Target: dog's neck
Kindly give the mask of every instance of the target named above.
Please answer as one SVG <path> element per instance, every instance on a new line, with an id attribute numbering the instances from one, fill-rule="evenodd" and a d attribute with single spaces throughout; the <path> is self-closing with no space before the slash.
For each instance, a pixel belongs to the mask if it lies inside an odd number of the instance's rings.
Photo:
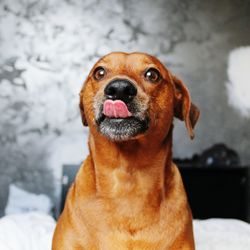
<path id="1" fill-rule="evenodd" d="M 103 137 L 92 135 L 91 133 L 89 140 L 90 156 L 94 165 L 96 193 L 99 197 L 114 198 L 124 198 L 129 197 L 129 199 L 137 198 L 144 199 L 145 203 L 150 204 L 155 207 L 161 202 L 165 192 L 167 175 L 171 173 L 170 166 L 172 163 L 172 128 L 166 138 L 162 141 L 152 139 L 152 135 L 150 140 L 145 137 L 135 140 L 124 142 L 113 142 Z"/>

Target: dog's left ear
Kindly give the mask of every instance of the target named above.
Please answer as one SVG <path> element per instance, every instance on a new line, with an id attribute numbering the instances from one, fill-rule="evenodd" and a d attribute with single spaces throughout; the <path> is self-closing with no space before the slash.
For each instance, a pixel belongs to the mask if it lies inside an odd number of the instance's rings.
<path id="1" fill-rule="evenodd" d="M 197 121 L 199 117 L 200 113 L 199 109 L 191 102 L 191 99 L 190 94 L 187 88 L 182 81 L 175 76 L 172 75 L 173 83 L 174 81 L 175 90 L 174 111 L 174 115 L 181 120 L 184 121 L 190 137 L 192 139 L 194 138 L 194 134 L 193 130 Z"/>
<path id="2" fill-rule="evenodd" d="M 82 118 L 82 122 L 84 126 L 88 126 L 88 125 L 85 115 L 83 104 L 83 90 L 81 90 L 80 95 L 79 93 L 80 99 L 79 105 L 81 117 Z"/>

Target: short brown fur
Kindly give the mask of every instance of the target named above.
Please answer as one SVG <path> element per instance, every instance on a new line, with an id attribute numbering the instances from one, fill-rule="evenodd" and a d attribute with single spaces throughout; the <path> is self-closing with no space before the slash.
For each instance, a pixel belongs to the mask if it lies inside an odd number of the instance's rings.
<path id="1" fill-rule="evenodd" d="M 117 53 L 109 54 L 98 61 L 89 75 L 80 93 L 80 106 L 83 122 L 90 129 L 89 142 L 89 155 L 82 165 L 68 194 L 64 210 L 58 221 L 53 240 L 53 250 L 123 250 L 127 249 L 140 250 L 195 250 L 194 244 L 191 212 L 187 200 L 181 177 L 176 166 L 172 161 L 172 125 L 174 116 L 185 121 L 189 136 L 193 138 L 193 128 L 199 116 L 199 111 L 195 105 L 191 103 L 189 92 L 183 83 L 169 72 L 156 58 L 142 53 Z M 150 126 L 146 132 L 126 141 L 111 141 L 100 133 L 97 128 L 94 115 L 93 100 L 99 96 L 110 80 L 118 76 L 125 77 L 136 83 L 142 104 L 148 105 L 147 113 L 150 118 Z M 143 79 L 144 69 L 152 66 L 156 67 L 160 71 L 162 78 L 161 82 L 156 84 L 149 83 Z M 106 80 L 97 83 L 92 76 L 94 69 L 99 65 L 105 65 L 109 70 Z"/>

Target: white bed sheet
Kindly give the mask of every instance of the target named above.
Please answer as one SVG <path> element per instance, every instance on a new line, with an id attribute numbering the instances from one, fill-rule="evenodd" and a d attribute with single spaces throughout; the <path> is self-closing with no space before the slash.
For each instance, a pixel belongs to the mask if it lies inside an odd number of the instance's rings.
<path id="1" fill-rule="evenodd" d="M 250 250 L 250 224 L 239 220 L 231 219 L 210 219 L 206 220 L 194 220 L 194 231 L 196 246 L 196 250 Z"/>
<path id="2" fill-rule="evenodd" d="M 53 232 L 55 227 L 55 220 L 50 216 L 46 214 L 39 212 L 31 212 L 26 214 L 10 215 L 6 216 L 0 220 L 0 250 L 51 250 L 51 245 Z"/>
<path id="3" fill-rule="evenodd" d="M 52 217 L 46 214 L 38 212 L 31 212 L 31 213 L 16 215 L 10 215 L 0 219 L 0 250 L 51 250 L 51 245 L 52 237 L 56 222 Z M 211 219 L 207 220 L 194 220 L 194 230 L 196 246 L 196 250 L 250 250 L 250 224 L 238 220 L 228 219 Z"/>

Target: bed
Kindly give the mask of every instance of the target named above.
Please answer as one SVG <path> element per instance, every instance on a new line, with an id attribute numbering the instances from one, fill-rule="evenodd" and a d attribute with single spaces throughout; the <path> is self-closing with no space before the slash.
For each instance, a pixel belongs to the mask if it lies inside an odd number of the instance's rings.
<path id="1" fill-rule="evenodd" d="M 185 169 L 181 171 L 191 205 L 194 211 L 194 233 L 196 245 L 196 250 L 250 250 L 250 225 L 248 222 L 248 178 L 249 170 L 243 168 L 238 170 L 218 169 L 206 170 L 197 168 L 195 169 Z M 54 228 L 56 224 L 56 220 L 47 212 L 45 210 L 33 212 L 31 211 L 21 214 L 11 214 L 0 219 L 0 250 L 50 250 Z M 63 209 L 64 202 L 67 191 L 79 167 L 75 165 L 65 165 L 63 168 L 63 175 L 62 198 L 61 209 Z M 211 217 L 216 217 L 217 215 L 225 218 L 208 218 Z M 203 197 L 206 202 L 199 202 Z M 228 180 L 221 182 L 221 178 Z M 212 202 L 211 206 L 206 205 Z M 218 190 L 220 186 L 224 187 Z M 196 185 L 200 185 L 198 189 Z M 213 207 L 217 207 L 216 211 Z M 203 207 L 203 211 L 199 210 Z"/>
<path id="2" fill-rule="evenodd" d="M 56 222 L 50 215 L 39 212 L 30 212 L 25 214 L 13 215 L 6 216 L 0 220 L 0 250 L 51 250 L 51 242 Z M 194 220 L 194 231 L 196 246 L 196 250 L 250 250 L 250 226 L 248 223 L 234 219 L 209 219 L 207 220 Z"/>

